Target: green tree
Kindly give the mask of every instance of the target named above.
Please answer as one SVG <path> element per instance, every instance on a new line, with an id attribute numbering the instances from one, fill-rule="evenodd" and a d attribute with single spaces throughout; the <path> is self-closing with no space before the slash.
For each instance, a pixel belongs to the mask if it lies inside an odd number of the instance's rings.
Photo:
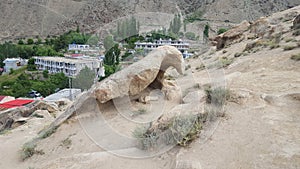
<path id="1" fill-rule="evenodd" d="M 98 44 L 99 40 L 98 36 L 96 35 L 91 36 L 88 40 L 87 43 L 87 44 L 96 46 Z"/>
<path id="2" fill-rule="evenodd" d="M 52 75 L 51 74 L 49 81 L 50 79 L 50 83 L 54 84 L 56 87 L 57 88 L 64 89 L 62 88 L 67 88 L 68 86 L 68 77 L 66 77 L 64 73 L 57 73 Z"/>
<path id="3" fill-rule="evenodd" d="M 77 26 L 76 31 L 78 33 L 80 33 L 80 29 L 78 24 Z"/>
<path id="4" fill-rule="evenodd" d="M 40 38 L 38 38 L 36 42 L 37 45 L 42 44 L 42 39 Z"/>
<path id="5" fill-rule="evenodd" d="M 24 45 L 24 41 L 20 39 L 18 42 L 19 45 Z"/>
<path id="6" fill-rule="evenodd" d="M 105 71 L 105 77 L 100 77 L 100 80 L 102 80 L 120 70 L 120 69 L 119 65 L 104 65 Z"/>
<path id="7" fill-rule="evenodd" d="M 228 29 L 224 28 L 220 28 L 218 31 L 218 35 L 226 32 Z"/>
<path id="8" fill-rule="evenodd" d="M 117 65 L 119 64 L 120 50 L 118 47 L 119 47 L 118 44 L 116 44 L 105 53 L 104 64 L 109 65 Z"/>
<path id="9" fill-rule="evenodd" d="M 36 67 L 35 63 L 35 59 L 34 58 L 30 58 L 28 61 L 27 70 L 29 71 L 33 71 L 37 70 Z"/>
<path id="10" fill-rule="evenodd" d="M 195 33 L 191 32 L 187 32 L 186 34 L 185 32 L 185 37 L 190 40 L 195 40 L 196 38 L 196 37 Z"/>
<path id="11" fill-rule="evenodd" d="M 208 24 L 206 24 L 203 32 L 204 37 L 207 38 L 209 37 L 209 30 L 210 28 Z"/>
<path id="12" fill-rule="evenodd" d="M 83 68 L 75 78 L 74 80 L 73 78 L 73 82 L 72 84 L 74 88 L 78 88 L 83 90 L 87 90 L 91 88 L 90 87 L 94 84 L 94 80 L 96 76 L 95 72 L 86 66 L 87 67 Z"/>
<path id="13" fill-rule="evenodd" d="M 169 32 L 173 32 L 174 34 L 178 34 L 180 30 L 181 26 L 181 16 L 178 14 L 176 14 L 173 19 L 170 23 L 169 30 Z"/>
<path id="14" fill-rule="evenodd" d="M 27 39 L 27 44 L 30 45 L 34 44 L 34 40 L 32 39 Z"/>
<path id="15" fill-rule="evenodd" d="M 110 50 L 115 44 L 114 40 L 113 42 L 113 37 L 110 35 L 108 36 L 104 39 L 103 45 L 104 43 L 104 47 L 106 51 Z"/>
<path id="16" fill-rule="evenodd" d="M 49 78 L 49 74 L 48 70 L 44 70 L 43 72 L 43 76 L 45 79 Z"/>

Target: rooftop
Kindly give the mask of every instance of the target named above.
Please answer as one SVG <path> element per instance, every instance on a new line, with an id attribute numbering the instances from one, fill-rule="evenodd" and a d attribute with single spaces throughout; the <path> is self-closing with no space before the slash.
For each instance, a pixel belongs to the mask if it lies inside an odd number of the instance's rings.
<path id="1" fill-rule="evenodd" d="M 56 93 L 50 95 L 43 99 L 46 101 L 56 101 L 62 98 L 66 98 L 70 100 L 72 100 L 72 98 L 76 98 L 77 95 L 81 93 L 81 89 L 65 89 L 61 90 Z M 70 95 L 71 93 L 72 95 L 72 96 Z"/>
<path id="2" fill-rule="evenodd" d="M 99 61 L 101 61 L 96 58 L 74 58 L 58 57 L 50 57 L 47 56 L 43 57 L 35 57 L 36 59 L 40 59 L 48 61 L 60 62 L 75 63 L 73 64 L 78 63 L 85 63 Z"/>

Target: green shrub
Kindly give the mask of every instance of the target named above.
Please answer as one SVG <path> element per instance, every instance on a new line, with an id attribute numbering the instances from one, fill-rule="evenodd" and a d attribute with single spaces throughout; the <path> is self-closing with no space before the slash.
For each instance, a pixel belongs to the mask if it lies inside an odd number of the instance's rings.
<path id="1" fill-rule="evenodd" d="M 230 91 L 227 89 L 220 87 L 214 88 L 208 87 L 210 88 L 205 89 L 206 97 L 207 95 L 206 100 L 206 102 L 210 104 L 212 104 L 216 106 L 223 106 L 230 97 Z"/>
<path id="2" fill-rule="evenodd" d="M 243 55 L 243 53 L 236 53 L 235 52 L 234 57 L 239 57 Z"/>
<path id="3" fill-rule="evenodd" d="M 50 136 L 54 133 L 56 132 L 57 128 L 58 127 L 49 127 L 47 130 L 43 130 L 40 134 L 39 132 L 39 137 L 40 139 L 44 139 Z"/>
<path id="4" fill-rule="evenodd" d="M 168 142 L 173 142 L 175 141 L 178 145 L 182 146 L 186 146 L 192 141 L 198 137 L 200 132 L 202 128 L 202 123 L 198 118 L 197 116 L 193 115 L 188 115 L 186 116 L 178 116 L 174 118 L 171 122 L 170 127 L 170 131 L 172 131 L 172 137 L 167 137 L 172 140 L 168 140 Z"/>
<path id="5" fill-rule="evenodd" d="M 25 143 L 22 148 L 21 155 L 22 160 L 26 160 L 26 159 L 31 157 L 35 154 L 39 154 L 42 155 L 45 153 L 41 150 L 36 150 L 36 146 L 37 146 L 35 142 L 33 141 L 31 142 Z"/>
<path id="6" fill-rule="evenodd" d="M 19 40 L 18 43 L 20 45 L 24 45 L 24 41 L 23 40 Z"/>
<path id="7" fill-rule="evenodd" d="M 220 59 L 221 64 L 223 68 L 225 68 L 229 66 L 229 65 L 233 63 L 234 59 L 232 58 L 230 58 L 224 57 Z"/>
<path id="8" fill-rule="evenodd" d="M 279 44 L 273 43 L 274 44 L 270 44 L 270 49 L 280 48 L 279 47 L 281 46 Z"/>
<path id="9" fill-rule="evenodd" d="M 220 28 L 218 31 L 218 35 L 219 35 L 226 32 L 227 31 L 229 30 L 225 28 Z"/>
<path id="10" fill-rule="evenodd" d="M 31 142 L 24 144 L 22 148 L 22 152 L 21 156 L 23 160 L 24 160 L 34 155 L 35 153 L 36 144 Z"/>
<path id="11" fill-rule="evenodd" d="M 284 41 L 287 42 L 287 43 L 293 41 L 293 39 L 291 38 L 289 38 Z"/>
<path id="12" fill-rule="evenodd" d="M 28 39 L 27 42 L 28 45 L 30 45 L 34 44 L 34 40 L 32 39 Z"/>
<path id="13" fill-rule="evenodd" d="M 44 70 L 43 73 L 43 77 L 47 79 L 48 77 L 49 79 L 49 74 L 48 70 Z"/>
<path id="14" fill-rule="evenodd" d="M 292 60 L 299 61 L 300 59 L 300 53 L 298 54 L 292 55 L 291 58 Z"/>
<path id="15" fill-rule="evenodd" d="M 195 33 L 191 32 L 187 32 L 186 34 L 185 32 L 185 37 L 190 40 L 195 40 L 196 38 L 196 37 Z"/>
<path id="16" fill-rule="evenodd" d="M 154 128 L 150 125 L 149 127 L 141 126 L 137 127 L 133 132 L 133 136 L 138 139 L 139 144 L 140 144 L 142 149 L 148 150 L 152 149 L 157 148 L 158 145 L 165 144 L 167 145 L 172 144 L 177 144 L 181 146 L 186 146 L 192 141 L 198 137 L 201 130 L 203 122 L 208 118 L 204 115 L 181 115 L 172 118 L 165 122 L 160 124 Z"/>
<path id="17" fill-rule="evenodd" d="M 142 126 L 137 126 L 133 132 L 133 137 L 137 138 L 139 143 L 140 148 L 144 150 L 148 150 L 157 146 L 157 141 L 158 137 L 157 133 L 153 131 L 151 132 L 147 131 L 149 130 L 149 127 Z"/>
<path id="18" fill-rule="evenodd" d="M 205 68 L 205 65 L 203 64 L 200 65 L 195 68 L 195 69 L 199 71 L 202 70 L 206 69 Z"/>
<path id="19" fill-rule="evenodd" d="M 298 47 L 296 46 L 284 46 L 283 49 L 285 51 L 290 50 L 292 50 Z"/>
<path id="20" fill-rule="evenodd" d="M 15 70 L 11 68 L 10 67 L 9 75 L 11 75 L 15 73 Z"/>

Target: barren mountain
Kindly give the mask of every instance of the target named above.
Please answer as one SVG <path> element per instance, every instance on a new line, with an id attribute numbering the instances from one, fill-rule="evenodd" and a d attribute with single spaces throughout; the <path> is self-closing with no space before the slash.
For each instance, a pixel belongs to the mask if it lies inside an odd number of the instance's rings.
<path id="1" fill-rule="evenodd" d="M 98 90 L 96 98 L 110 98 L 120 97 L 115 101 L 102 105 L 93 98 L 80 97 L 72 106 L 56 112 L 57 118 L 49 111 L 45 110 L 36 112 L 40 116 L 32 116 L 25 120 L 27 123 L 0 135 L 0 152 L 6 152 L 0 154 L 0 168 L 46 168 L 57 169 L 66 168 L 141 169 L 155 168 L 162 169 L 222 169 L 251 168 L 278 169 L 287 168 L 295 169 L 300 168 L 300 73 L 300 5 L 291 9 L 270 15 L 269 17 L 261 18 L 250 23 L 245 21 L 228 31 L 212 39 L 214 46 L 210 46 L 204 51 L 199 51 L 191 58 L 185 60 L 185 73 L 181 75 L 171 68 L 167 70 L 165 76 L 161 75 L 153 70 L 149 69 L 149 65 L 159 66 L 160 62 L 170 65 L 171 59 L 151 60 L 136 62 L 132 67 L 107 78 L 105 82 L 96 84 L 90 91 Z M 162 113 L 158 120 L 154 120 L 153 124 L 161 124 L 168 119 L 168 115 L 174 116 L 178 111 L 200 113 L 206 113 L 208 117 L 204 124 L 199 137 L 186 147 L 175 146 L 170 150 L 153 157 L 138 159 L 142 154 L 136 154 L 138 148 L 119 139 L 109 139 L 116 135 L 131 139 L 133 130 L 139 125 L 142 120 L 157 117 L 157 113 Z M 125 106 L 141 111 L 124 113 L 127 109 L 121 110 L 121 101 L 129 86 L 138 86 L 132 91 L 138 91 L 156 76 L 171 88 L 164 91 L 145 91 L 149 99 L 154 96 L 158 99 L 142 103 L 140 99 L 132 97 Z M 207 109 L 207 101 L 204 89 L 208 86 L 225 86 L 230 92 L 222 114 L 215 114 L 214 109 Z M 163 52 L 155 51 L 152 57 L 170 55 L 167 51 Z M 58 128 L 51 128 L 45 133 L 38 131 L 44 129 L 49 129 L 49 124 L 59 124 Z M 118 149 L 109 149 L 98 143 L 105 143 L 112 148 L 116 145 L 122 147 Z M 76 114 L 68 119 L 72 108 L 76 108 Z M 44 137 L 37 140 L 32 140 L 41 132 Z M 25 161 L 21 161 L 21 153 L 27 152 Z M 134 152 L 137 158 L 128 158 Z M 180 96 L 169 98 L 166 96 Z M 24 143 L 34 143 L 33 145 Z"/>
<path id="2" fill-rule="evenodd" d="M 274 0 L 264 1 L 256 0 L 252 1 L 246 0 L 241 1 L 237 0 L 168 0 L 164 1 L 156 0 L 128 0 L 126 1 L 120 0 L 45 0 L 41 1 L 33 0 L 0 0 L 0 15 L 2 16 L 0 20 L 0 40 L 5 40 L 39 36 L 44 37 L 51 35 L 57 35 L 74 28 L 78 25 L 86 32 L 95 32 L 104 25 L 119 18 L 133 14 L 141 15 L 145 18 L 159 19 L 162 26 L 168 27 L 172 14 L 168 17 L 157 17 L 160 13 L 167 14 L 182 13 L 183 15 L 191 13 L 197 10 L 204 12 L 204 17 L 209 20 L 222 22 L 227 21 L 235 23 L 239 23 L 243 20 L 254 20 L 261 16 L 269 15 L 274 12 L 283 10 L 300 4 L 299 0 L 286 0 L 282 1 Z M 151 21 L 140 19 L 141 25 L 151 25 Z M 151 16 L 148 12 L 154 12 L 158 15 Z"/>

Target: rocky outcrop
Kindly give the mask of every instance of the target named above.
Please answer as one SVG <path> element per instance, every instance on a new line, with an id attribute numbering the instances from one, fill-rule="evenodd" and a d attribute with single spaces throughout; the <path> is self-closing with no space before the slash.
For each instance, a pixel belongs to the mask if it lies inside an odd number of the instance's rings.
<path id="1" fill-rule="evenodd" d="M 32 115 L 35 111 L 40 110 L 46 110 L 50 113 L 54 113 L 59 111 L 59 110 L 56 104 L 52 103 L 48 103 L 43 101 L 36 100 L 38 101 L 35 101 L 26 106 L 9 109 L 0 112 L 0 131 L 6 129 L 11 128 L 13 123 L 19 121 L 20 118 L 24 117 L 28 117 Z"/>
<path id="2" fill-rule="evenodd" d="M 97 99 L 98 102 L 102 104 L 114 99 L 119 98 L 126 96 L 134 96 L 139 94 L 154 83 L 157 84 L 161 84 L 159 89 L 163 90 L 164 88 L 168 88 L 168 86 L 164 86 L 164 80 L 163 76 L 165 71 L 170 67 L 174 67 L 178 73 L 183 74 L 184 70 L 184 61 L 182 55 L 175 47 L 167 46 L 162 46 L 151 52 L 147 56 L 141 60 L 118 72 L 112 75 L 100 82 L 92 86 L 92 87 L 88 92 L 82 93 L 74 103 L 62 114 L 53 122 L 49 128 L 50 129 L 58 126 L 73 115 L 76 111 L 80 109 L 92 99 Z M 171 97 L 169 93 L 165 93 L 166 98 Z M 145 98 L 143 101 L 154 99 L 156 98 Z M 168 92 L 172 91 L 174 89 L 169 89 Z"/>
<path id="3" fill-rule="evenodd" d="M 219 50 L 223 48 L 228 45 L 239 42 L 245 38 L 244 33 L 246 31 L 250 28 L 250 23 L 246 21 L 243 21 L 242 23 L 226 32 L 220 35 L 219 35 L 212 40 L 215 41 L 216 41 L 217 49 Z"/>
<path id="4" fill-rule="evenodd" d="M 300 29 L 300 14 L 294 19 L 293 24 L 293 29 Z"/>
<path id="5" fill-rule="evenodd" d="M 128 96 L 133 96 L 138 94 L 148 87 L 150 85 L 155 83 L 154 87 L 161 89 L 163 85 L 162 83 L 164 72 L 171 66 L 175 68 L 178 72 L 178 73 L 182 74 L 184 70 L 184 64 L 182 56 L 180 52 L 176 48 L 169 46 L 163 46 L 158 48 L 152 52 L 142 60 L 128 67 L 128 68 L 114 74 L 108 78 L 104 80 L 93 86 L 92 90 L 95 95 L 97 99 L 100 103 L 104 103 L 108 101 L 119 97 Z"/>
<path id="6" fill-rule="evenodd" d="M 268 28 L 269 24 L 267 20 L 267 18 L 263 17 L 257 20 L 252 24 L 250 29 L 250 33 L 252 33 L 256 36 L 254 37 L 263 37 L 266 32 L 267 28 Z"/>

